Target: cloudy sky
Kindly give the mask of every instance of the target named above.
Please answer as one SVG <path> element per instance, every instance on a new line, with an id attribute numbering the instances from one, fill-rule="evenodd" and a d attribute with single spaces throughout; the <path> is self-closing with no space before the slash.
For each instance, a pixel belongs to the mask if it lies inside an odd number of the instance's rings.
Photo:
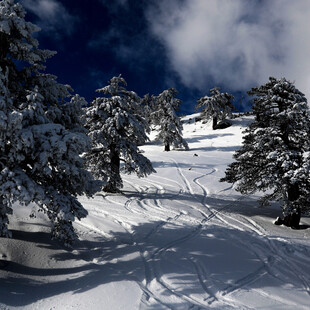
<path id="1" fill-rule="evenodd" d="M 47 63 L 47 72 L 57 75 L 60 82 L 69 84 L 82 96 L 90 101 L 95 95 L 95 90 L 104 86 L 111 77 L 121 73 L 128 83 L 128 89 L 135 91 L 141 96 L 147 93 L 156 94 L 169 87 L 175 87 L 179 92 L 179 98 L 183 100 L 183 112 L 193 112 L 197 98 L 209 94 L 209 89 L 219 85 L 223 91 L 232 92 L 238 99 L 245 95 L 246 91 L 267 81 L 270 75 L 278 78 L 285 77 L 290 80 L 310 99 L 310 0 L 87 0 L 20 0 L 28 12 L 27 19 L 40 26 L 42 30 L 38 35 L 41 48 L 48 48 L 59 52 Z"/>

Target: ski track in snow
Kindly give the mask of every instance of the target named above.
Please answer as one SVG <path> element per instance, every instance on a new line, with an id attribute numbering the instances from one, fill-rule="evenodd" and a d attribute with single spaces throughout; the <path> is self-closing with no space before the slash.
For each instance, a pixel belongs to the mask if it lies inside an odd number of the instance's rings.
<path id="1" fill-rule="evenodd" d="M 302 283 L 304 291 L 310 296 L 309 279 L 303 275 L 303 270 L 298 266 L 299 260 L 294 263 L 294 259 L 287 259 L 286 254 L 275 245 L 261 225 L 252 219 L 240 215 L 230 214 L 229 209 L 235 205 L 237 201 L 244 200 L 244 195 L 234 202 L 230 202 L 225 205 L 215 209 L 208 204 L 209 190 L 202 184 L 202 180 L 211 177 L 218 171 L 214 168 L 204 174 L 196 172 L 190 180 L 186 175 L 175 159 L 169 158 L 179 177 L 178 181 L 156 175 L 142 181 L 143 186 L 135 184 L 129 175 L 124 181 L 136 195 L 132 196 L 124 192 L 123 197 L 124 203 L 118 197 L 106 195 L 102 200 L 121 206 L 130 213 L 155 222 L 154 227 L 143 236 L 135 234 L 130 228 L 130 223 L 123 219 L 118 219 L 107 212 L 100 212 L 103 217 L 109 217 L 131 236 L 132 244 L 136 244 L 145 272 L 145 280 L 137 283 L 143 292 L 139 309 L 193 309 L 236 309 L 254 309 L 234 298 L 238 293 L 248 289 L 259 280 L 267 275 L 285 284 L 291 276 L 282 276 L 286 273 L 290 273 Z M 192 257 L 186 258 L 193 267 L 193 271 L 202 293 L 197 297 L 185 294 L 177 289 L 172 281 L 167 281 L 160 267 L 167 253 L 177 247 L 198 237 L 213 219 L 217 225 L 223 225 L 231 229 L 249 232 L 263 242 L 244 245 L 244 249 L 253 254 L 260 262 L 257 269 L 227 285 L 221 282 L 222 288 L 217 287 L 220 280 L 211 275 L 202 262 Z M 150 239 L 156 238 L 156 234 L 169 225 L 183 225 L 190 228 L 187 233 L 160 246 L 151 251 L 145 247 Z M 296 303 L 268 294 L 265 290 L 253 289 L 257 294 L 265 298 L 274 300 L 285 306 L 297 307 Z M 166 205 L 167 200 L 174 200 L 187 207 L 187 211 L 173 210 Z M 192 197 L 192 201 L 190 205 L 183 203 L 180 198 L 185 195 Z M 235 234 L 230 237 L 232 241 L 242 245 L 244 241 Z M 287 245 L 290 249 L 294 250 L 294 245 Z M 100 214 L 96 208 L 91 211 Z M 106 238 L 109 234 L 102 233 Z M 148 196 L 152 192 L 152 199 Z M 217 308 L 217 304 L 222 305 Z M 300 309 L 306 309 L 301 306 Z M 307 257 L 303 258 L 307 261 Z"/>
<path id="2" fill-rule="evenodd" d="M 141 265 L 141 274 L 134 275 L 135 270 L 125 270 L 141 291 L 138 310 L 159 310 L 163 309 L 180 310 L 214 309 L 218 310 L 255 309 L 310 309 L 305 301 L 310 295 L 309 260 L 310 253 L 309 247 L 301 237 L 296 234 L 295 242 L 270 231 L 270 225 L 261 216 L 248 216 L 242 212 L 249 198 L 235 193 L 232 186 L 226 184 L 216 185 L 223 172 L 216 163 L 202 164 L 204 157 L 193 157 L 193 152 L 171 152 L 161 156 L 159 152 L 147 154 L 150 159 L 158 162 L 158 173 L 142 179 L 129 175 L 123 175 L 124 187 L 122 192 L 117 194 L 99 193 L 92 200 L 82 197 L 87 206 L 90 217 L 74 224 L 83 239 L 92 238 L 109 241 L 115 241 L 117 245 L 130 247 L 130 254 L 137 254 L 136 263 Z M 113 270 L 118 268 L 118 258 L 104 254 L 105 249 L 95 248 L 99 255 L 90 262 L 99 267 L 106 266 Z M 245 266 L 234 262 L 239 257 L 238 251 L 246 256 Z M 215 140 L 210 138 L 207 147 L 215 148 Z M 74 250 L 76 257 L 82 256 L 84 250 Z M 251 294 L 255 302 L 248 299 L 246 294 Z M 46 306 L 41 300 L 36 306 Z M 224 270 L 216 270 L 219 263 Z M 236 271 L 225 266 L 229 263 Z M 303 301 L 299 303 L 298 297 L 302 297 Z M 187 155 L 187 161 L 182 161 Z"/>
<path id="3" fill-rule="evenodd" d="M 189 310 L 195 307 L 198 309 L 205 309 L 213 303 L 219 300 L 230 308 L 235 308 L 250 309 L 245 304 L 239 303 L 232 298 L 227 298 L 227 296 L 240 290 L 247 287 L 267 274 L 279 280 L 286 284 L 287 279 L 282 279 L 277 274 L 281 274 L 281 270 L 277 270 L 275 263 L 286 265 L 291 271 L 297 275 L 304 287 L 305 291 L 309 294 L 309 287 L 308 280 L 302 276 L 302 270 L 297 266 L 292 266 L 291 261 L 287 261 L 285 257 L 285 253 L 280 252 L 277 248 L 267 236 L 263 228 L 256 221 L 243 217 L 241 221 L 233 217 L 233 221 L 238 223 L 238 225 L 230 223 L 232 219 L 229 213 L 222 214 L 221 212 L 233 205 L 228 204 L 220 209 L 213 211 L 211 207 L 207 204 L 208 190 L 198 180 L 216 173 L 216 169 L 212 169 L 211 172 L 198 176 L 191 180 L 186 177 L 176 161 L 172 158 L 169 158 L 174 164 L 182 183 L 169 180 L 169 184 L 173 183 L 182 188 L 178 190 L 179 195 L 186 194 L 190 194 L 199 204 L 190 206 L 197 210 L 201 215 L 200 224 L 193 226 L 192 230 L 186 235 L 170 242 L 164 246 L 157 249 L 149 257 L 145 257 L 143 249 L 139 250 L 145 266 L 146 272 L 146 281 L 143 291 L 142 303 L 147 307 L 150 296 L 162 306 L 171 309 L 175 308 L 169 306 L 177 299 L 182 306 L 186 303 Z M 225 225 L 234 229 L 249 231 L 264 239 L 264 246 L 268 245 L 268 251 L 261 249 L 257 246 L 247 244 L 247 249 L 253 253 L 262 263 L 260 267 L 244 277 L 239 279 L 222 290 L 220 293 L 210 290 L 209 287 L 215 286 L 210 277 L 199 262 L 194 259 L 191 260 L 201 287 L 207 296 L 201 301 L 191 297 L 180 294 L 164 280 L 161 272 L 160 263 L 162 258 L 168 250 L 191 240 L 199 235 L 208 221 L 213 220 L 211 219 L 215 218 Z M 168 217 L 163 220 L 146 235 L 145 239 L 149 238 L 168 223 L 178 220 L 181 216 L 188 217 L 188 214 L 178 214 L 174 218 Z M 289 302 L 276 297 L 276 301 L 284 305 L 297 306 L 294 302 Z M 150 204 L 146 207 L 158 207 L 163 208 L 161 203 L 154 199 L 153 204 Z M 166 290 L 164 301 L 159 298 L 163 293 L 159 295 L 155 292 L 159 290 Z M 191 182 L 199 187 L 202 192 L 196 193 L 193 189 Z M 266 297 L 275 298 L 257 289 L 256 291 L 260 294 Z M 202 196 L 201 202 L 196 196 Z M 237 241 L 242 244 L 242 239 Z M 129 199 L 130 203 L 135 199 Z M 197 219 L 191 219 L 193 223 Z M 241 196 L 240 200 L 245 198 Z M 171 298 L 172 301 L 167 303 Z"/>

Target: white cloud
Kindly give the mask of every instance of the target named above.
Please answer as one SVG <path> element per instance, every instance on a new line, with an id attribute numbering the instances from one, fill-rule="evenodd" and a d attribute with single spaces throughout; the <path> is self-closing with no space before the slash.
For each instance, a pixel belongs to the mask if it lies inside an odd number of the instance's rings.
<path id="1" fill-rule="evenodd" d="M 37 16 L 36 24 L 45 32 L 52 32 L 58 36 L 71 34 L 74 29 L 74 25 L 76 21 L 76 17 L 72 16 L 60 2 L 56 0 L 22 0 L 21 2 L 27 11 L 31 12 Z"/>
<path id="2" fill-rule="evenodd" d="M 256 1 L 240 0 L 158 0 L 149 7 L 146 15 L 152 32 L 165 46 L 172 67 L 179 75 L 183 83 L 187 86 L 207 91 L 206 86 L 211 81 L 216 85 L 225 85 L 232 90 L 247 90 L 262 83 L 267 82 L 269 76 L 284 77 L 295 82 L 296 86 L 310 98 L 310 5 L 310 1 L 306 0 L 293 1 L 289 0 Z"/>

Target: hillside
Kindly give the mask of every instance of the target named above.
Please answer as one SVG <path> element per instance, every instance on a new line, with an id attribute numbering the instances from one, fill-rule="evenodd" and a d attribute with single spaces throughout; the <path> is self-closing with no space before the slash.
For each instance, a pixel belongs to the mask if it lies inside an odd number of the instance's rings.
<path id="1" fill-rule="evenodd" d="M 281 211 L 277 204 L 262 209 L 258 205 L 256 195 L 242 196 L 229 184 L 218 182 L 232 158 L 233 152 L 241 145 L 243 128 L 251 121 L 251 117 L 234 118 L 232 127 L 221 130 L 213 131 L 210 124 L 195 123 L 192 116 L 184 117 L 184 136 L 191 150 L 163 152 L 163 146 L 152 141 L 141 148 L 153 163 L 157 173 L 141 180 L 133 175 L 124 175 L 124 187 L 121 194 L 98 193 L 93 199 L 79 197 L 90 216 L 75 225 L 81 239 L 71 249 L 64 248 L 56 241 L 50 240 L 49 225 L 43 214 L 37 212 L 36 208 L 16 206 L 15 212 L 10 221 L 10 228 L 14 234 L 12 239 L 1 238 L 0 249 L 0 309 L 87 309 L 91 310 L 176 309 L 295 309 L 309 309 L 310 287 L 310 218 L 302 217 L 300 231 L 272 224 Z M 34 218 L 29 219 L 29 213 L 35 214 Z"/>

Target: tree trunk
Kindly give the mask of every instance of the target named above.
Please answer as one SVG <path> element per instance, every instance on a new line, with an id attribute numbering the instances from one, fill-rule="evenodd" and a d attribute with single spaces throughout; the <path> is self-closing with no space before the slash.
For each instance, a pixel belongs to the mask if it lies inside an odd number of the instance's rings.
<path id="1" fill-rule="evenodd" d="M 295 228 L 293 229 L 298 229 L 299 227 L 300 220 L 301 216 L 301 211 L 299 207 L 297 207 L 295 212 L 292 212 L 284 217 L 283 219 L 279 218 L 275 221 L 276 226 L 277 225 L 281 225 L 282 224 L 288 227 Z M 299 189 L 297 183 L 293 185 L 289 186 L 287 194 L 288 195 L 288 199 L 291 203 L 295 201 L 299 198 L 300 194 Z"/>
<path id="2" fill-rule="evenodd" d="M 287 192 L 288 196 L 288 200 L 292 202 L 297 200 L 300 196 L 300 194 L 298 184 L 292 184 L 294 185 L 290 185 Z"/>
<path id="3" fill-rule="evenodd" d="M 111 172 L 108 183 L 104 188 L 104 191 L 114 193 L 118 192 L 120 187 L 121 187 L 122 183 L 120 175 L 120 158 L 119 154 L 116 150 L 116 145 L 112 145 L 110 149 Z"/>
<path id="4" fill-rule="evenodd" d="M 289 213 L 291 214 L 286 215 L 283 219 L 278 217 L 274 223 L 276 225 L 282 225 L 282 224 L 288 227 L 295 228 L 293 229 L 298 229 L 299 227 L 300 220 L 301 216 L 301 212 L 300 208 L 297 208 L 297 212 Z"/>
<path id="5" fill-rule="evenodd" d="M 163 150 L 167 151 L 170 151 L 170 145 L 167 141 L 165 144 L 165 149 Z"/>
<path id="6" fill-rule="evenodd" d="M 285 216 L 283 222 L 283 223 L 285 226 L 297 229 L 299 228 L 300 219 L 301 217 L 301 212 L 299 207 L 297 210 L 298 211 Z"/>
<path id="7" fill-rule="evenodd" d="M 212 126 L 213 130 L 215 130 L 218 122 L 218 119 L 215 115 L 213 118 L 213 122 Z"/>
<path id="8" fill-rule="evenodd" d="M 8 214 L 12 214 L 13 213 L 12 209 L 7 206 L 4 202 L 4 200 L 3 196 L 0 196 L 0 237 L 11 237 L 11 233 L 8 229 L 7 225 L 9 224 Z"/>

